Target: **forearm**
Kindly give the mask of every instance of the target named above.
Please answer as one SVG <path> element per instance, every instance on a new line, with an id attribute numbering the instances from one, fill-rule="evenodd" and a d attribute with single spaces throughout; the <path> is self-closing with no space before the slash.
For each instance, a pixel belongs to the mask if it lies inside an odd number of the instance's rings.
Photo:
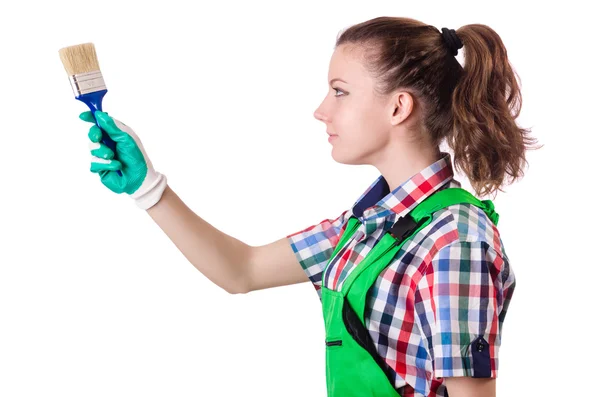
<path id="1" fill-rule="evenodd" d="M 211 225 L 193 212 L 167 185 L 161 199 L 146 211 L 184 255 L 200 272 L 217 285 L 231 293 L 238 293 L 245 290 L 245 275 L 244 267 L 248 262 L 250 246 L 233 237 L 222 232 Z"/>

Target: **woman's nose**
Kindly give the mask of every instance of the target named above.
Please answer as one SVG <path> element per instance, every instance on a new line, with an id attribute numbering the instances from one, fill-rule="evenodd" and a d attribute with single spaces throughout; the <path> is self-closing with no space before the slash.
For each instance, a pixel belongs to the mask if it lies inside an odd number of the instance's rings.
<path id="1" fill-rule="evenodd" d="M 322 112 L 320 107 L 316 109 L 314 113 L 314 117 L 318 120 L 323 122 L 327 122 L 327 118 L 323 112 Z"/>

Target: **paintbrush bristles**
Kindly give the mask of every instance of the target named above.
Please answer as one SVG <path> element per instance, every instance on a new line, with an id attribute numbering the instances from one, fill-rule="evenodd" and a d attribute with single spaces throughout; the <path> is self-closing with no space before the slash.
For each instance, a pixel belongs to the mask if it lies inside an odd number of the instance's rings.
<path id="1" fill-rule="evenodd" d="M 69 75 L 76 75 L 100 70 L 96 53 L 95 48 L 93 43 L 84 43 L 86 44 L 77 45 L 63 48 L 59 50 L 59 56 L 66 70 Z"/>

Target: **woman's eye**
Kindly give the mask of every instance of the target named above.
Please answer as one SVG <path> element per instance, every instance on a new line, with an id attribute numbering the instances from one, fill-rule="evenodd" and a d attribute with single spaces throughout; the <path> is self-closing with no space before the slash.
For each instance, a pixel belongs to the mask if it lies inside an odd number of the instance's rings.
<path id="1" fill-rule="evenodd" d="M 336 93 L 337 94 L 339 92 L 343 94 L 345 93 L 339 89 L 335 88 L 333 88 Z M 341 95 L 333 95 L 337 97 L 338 96 L 339 96 Z"/>

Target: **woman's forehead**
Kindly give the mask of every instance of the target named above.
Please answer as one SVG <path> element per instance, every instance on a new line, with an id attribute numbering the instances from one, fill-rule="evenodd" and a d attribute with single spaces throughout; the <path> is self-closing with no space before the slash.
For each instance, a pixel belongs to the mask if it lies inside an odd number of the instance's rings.
<path id="1" fill-rule="evenodd" d="M 371 78 L 364 66 L 362 62 L 362 49 L 355 46 L 343 45 L 336 48 L 331 58 L 329 69 L 329 74 L 328 81 L 335 79 L 342 79 L 350 85 L 363 85 L 365 80 L 370 80 Z"/>

